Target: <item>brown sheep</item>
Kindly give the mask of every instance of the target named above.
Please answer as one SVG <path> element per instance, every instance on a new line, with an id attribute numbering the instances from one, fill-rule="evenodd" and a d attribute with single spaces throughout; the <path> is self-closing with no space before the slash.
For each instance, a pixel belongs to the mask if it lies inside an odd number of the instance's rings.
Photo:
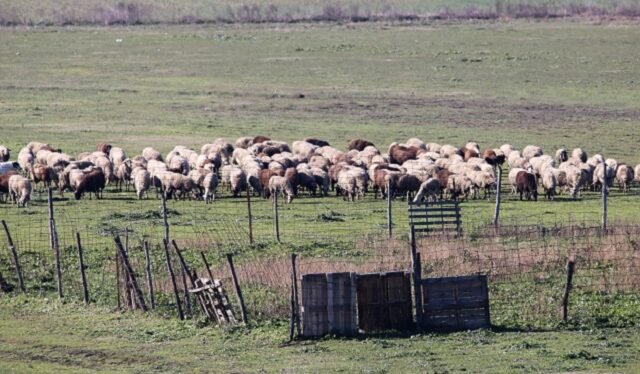
<path id="1" fill-rule="evenodd" d="M 55 174 L 53 168 L 44 165 L 36 164 L 30 169 L 31 173 L 31 177 L 35 185 L 41 182 L 43 183 L 45 188 L 51 187 L 51 182 L 55 181 Z"/>
<path id="2" fill-rule="evenodd" d="M 491 149 L 488 149 L 483 152 L 481 157 L 490 165 L 495 166 L 504 164 L 505 160 L 505 158 L 504 154 L 497 155 L 495 151 Z"/>
<path id="3" fill-rule="evenodd" d="M 4 174 L 0 174 L 0 195 L 5 202 L 6 202 L 6 197 L 9 193 L 9 180 L 12 176 L 18 174 L 14 171 L 10 171 Z"/>
<path id="4" fill-rule="evenodd" d="M 272 176 L 280 176 L 279 173 L 273 170 L 269 169 L 265 169 L 261 170 L 259 175 L 260 183 L 262 187 L 262 197 L 267 199 L 270 195 L 269 185 L 269 181 Z"/>
<path id="5" fill-rule="evenodd" d="M 252 144 L 256 144 L 271 140 L 271 138 L 264 136 L 258 135 L 253 138 L 253 140 Z"/>
<path id="6" fill-rule="evenodd" d="M 521 201 L 524 193 L 528 201 L 533 197 L 534 200 L 537 201 L 537 183 L 535 175 L 526 171 L 520 171 L 516 176 L 516 188 Z"/>
<path id="7" fill-rule="evenodd" d="M 464 150 L 464 154 L 462 155 L 465 161 L 467 161 L 472 158 L 476 158 L 480 156 L 479 155 L 477 151 L 475 149 L 463 148 Z"/>
<path id="8" fill-rule="evenodd" d="M 406 196 L 408 202 L 411 199 L 413 194 L 417 192 L 420 188 L 421 182 L 416 176 L 408 174 L 403 175 L 395 174 L 390 174 L 390 184 L 392 196 Z"/>
<path id="9" fill-rule="evenodd" d="M 401 166 L 405 162 L 409 160 L 416 159 L 420 148 L 414 147 L 407 147 L 394 143 L 389 147 L 389 155 L 390 163 L 400 164 Z"/>
<path id="10" fill-rule="evenodd" d="M 109 155 L 110 151 L 111 151 L 112 145 L 105 143 L 98 143 L 96 147 L 96 150 L 100 152 L 102 152 L 107 155 Z"/>
<path id="11" fill-rule="evenodd" d="M 298 188 L 300 184 L 300 178 L 296 168 L 294 167 L 290 167 L 285 170 L 285 174 L 284 177 L 290 182 L 292 189 L 293 187 L 294 195 L 297 196 L 298 194 Z"/>
<path id="12" fill-rule="evenodd" d="M 104 188 L 106 183 L 106 179 L 104 174 L 101 168 L 94 168 L 93 170 L 85 174 L 80 181 L 76 187 L 74 192 L 74 196 L 76 200 L 80 200 L 80 199 L 84 193 L 89 193 L 89 197 L 91 200 L 91 192 L 95 193 L 97 199 L 102 198 L 102 192 Z"/>
<path id="13" fill-rule="evenodd" d="M 362 139 L 352 139 L 348 144 L 348 150 L 354 150 L 362 151 L 368 146 L 375 146 L 372 142 Z"/>

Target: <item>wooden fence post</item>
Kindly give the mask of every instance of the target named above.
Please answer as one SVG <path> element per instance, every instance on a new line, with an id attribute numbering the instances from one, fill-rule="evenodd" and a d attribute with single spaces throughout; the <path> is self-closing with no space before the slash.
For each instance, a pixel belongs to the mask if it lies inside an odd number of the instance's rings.
<path id="1" fill-rule="evenodd" d="M 497 166 L 498 170 L 497 184 L 496 191 L 496 200 L 494 214 L 493 223 L 494 227 L 499 225 L 499 219 L 501 200 L 501 191 L 502 171 L 502 167 L 499 165 Z"/>
<path id="2" fill-rule="evenodd" d="M 294 252 L 291 256 L 291 300 L 290 299 L 291 307 L 291 313 L 290 330 L 289 341 L 293 341 L 296 328 L 299 337 L 301 333 L 298 297 L 297 279 L 296 262 L 296 255 Z"/>
<path id="3" fill-rule="evenodd" d="M 56 272 L 57 289 L 59 297 L 61 300 L 64 296 L 63 293 L 62 280 L 61 263 L 59 245 L 58 237 L 55 223 L 53 203 L 52 189 L 50 186 L 48 189 L 48 199 L 49 221 L 50 236 L 52 249 L 54 251 Z"/>
<path id="4" fill-rule="evenodd" d="M 144 241 L 143 245 L 145 254 L 145 269 L 148 287 L 150 302 L 151 309 L 155 309 L 155 300 L 153 286 L 151 267 L 150 255 L 149 250 L 149 245 L 147 241 Z"/>
<path id="5" fill-rule="evenodd" d="M 566 322 L 568 318 L 568 307 L 569 297 L 570 291 L 572 287 L 572 280 L 574 272 L 574 268 L 575 264 L 574 261 L 569 260 L 567 264 L 567 274 L 565 287 L 562 300 L 562 318 L 563 322 Z"/>
<path id="6" fill-rule="evenodd" d="M 167 213 L 166 197 L 164 193 L 161 194 L 162 206 L 162 213 L 164 229 L 164 239 L 167 243 L 167 246 L 170 241 L 169 225 L 167 216 L 168 212 Z"/>
<path id="7" fill-rule="evenodd" d="M 118 249 L 128 281 L 132 286 L 136 296 L 139 307 L 144 311 L 148 310 L 145 303 L 143 295 L 138 285 L 136 277 L 132 267 L 129 261 L 128 256 L 123 247 L 120 238 L 115 235 L 114 240 Z"/>
<path id="8" fill-rule="evenodd" d="M 118 253 L 118 249 L 116 248 L 115 255 L 115 259 L 116 281 L 116 287 L 117 309 L 121 310 L 122 306 L 121 305 L 121 298 L 120 271 L 120 261 Z"/>
<path id="9" fill-rule="evenodd" d="M 86 278 L 84 261 L 83 256 L 83 250 L 81 244 L 80 232 L 76 232 L 76 239 L 79 261 L 79 267 L 80 271 L 83 290 L 83 300 L 85 305 L 89 305 L 89 295 L 87 282 Z"/>
<path id="10" fill-rule="evenodd" d="M 241 309 L 242 321 L 246 324 L 248 321 L 246 308 L 242 294 L 240 286 L 236 273 L 233 263 L 233 257 L 231 254 L 227 254 L 227 258 L 229 265 L 231 273 L 235 291 Z"/>
<path id="11" fill-rule="evenodd" d="M 278 204 L 278 194 L 274 192 L 273 196 L 274 218 L 274 233 L 275 239 L 279 244 L 280 240 L 279 225 Z"/>
<path id="12" fill-rule="evenodd" d="M 12 257 L 17 277 L 20 290 L 24 293 L 26 293 L 26 288 L 24 284 L 24 281 L 18 256 L 17 251 L 15 247 L 6 222 L 2 219 L 2 224 L 7 238 L 9 251 L 11 252 Z"/>
<path id="13" fill-rule="evenodd" d="M 254 244 L 252 225 L 252 216 L 251 203 L 250 188 L 247 188 L 247 198 L 248 218 L 249 239 L 250 246 Z"/>
<path id="14" fill-rule="evenodd" d="M 172 244 L 177 254 L 183 270 L 183 278 L 186 273 L 189 278 L 191 285 L 195 290 L 196 287 L 196 282 L 197 276 L 195 272 L 192 274 L 181 252 L 178 247 L 176 242 L 173 239 Z M 205 300 L 202 294 L 197 294 L 200 306 L 205 315 L 211 320 L 213 319 L 205 305 Z M 186 287 L 186 278 L 184 281 L 185 290 L 187 294 L 189 293 Z M 185 300 L 189 302 L 188 296 L 185 296 Z"/>
<path id="15" fill-rule="evenodd" d="M 606 176 L 605 178 L 605 182 L 602 187 L 602 229 L 605 230 L 607 229 L 607 208 L 608 182 Z M 606 171 L 605 169 L 605 173 L 606 175 Z"/>
<path id="16" fill-rule="evenodd" d="M 420 255 L 417 251 L 415 236 L 415 228 L 411 224 L 409 233 L 410 237 L 411 252 L 413 275 L 414 298 L 416 318 L 416 323 L 419 330 L 423 325 L 423 317 L 422 294 L 422 290 L 421 286 L 422 282 L 422 275 Z"/>
<path id="17" fill-rule="evenodd" d="M 168 242 L 165 240 L 163 240 L 165 254 L 168 271 L 169 275 L 171 279 L 178 314 L 180 320 L 184 320 L 184 315 L 182 310 L 181 303 L 176 283 L 174 271 L 172 266 L 168 248 Z"/>
<path id="18" fill-rule="evenodd" d="M 389 180 L 387 183 L 387 218 L 388 238 L 391 239 L 392 237 L 392 229 L 393 225 L 392 214 L 392 206 L 391 183 Z"/>
<path id="19" fill-rule="evenodd" d="M 125 276 L 124 292 L 125 298 L 125 303 L 128 309 L 136 309 L 135 297 L 133 289 L 131 284 Z M 128 228 L 125 228 L 125 235 L 124 250 L 128 257 L 129 249 L 129 237 Z"/>

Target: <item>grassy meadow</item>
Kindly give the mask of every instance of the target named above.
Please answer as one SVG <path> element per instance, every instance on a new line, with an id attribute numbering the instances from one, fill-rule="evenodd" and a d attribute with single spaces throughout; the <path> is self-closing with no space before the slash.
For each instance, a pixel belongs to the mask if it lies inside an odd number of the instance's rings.
<path id="1" fill-rule="evenodd" d="M 599 153 L 633 165 L 640 163 L 638 148 L 640 117 L 640 27 L 631 23 L 544 22 L 515 21 L 417 24 L 370 23 L 352 24 L 297 23 L 293 24 L 146 26 L 124 27 L 20 27 L 0 29 L 0 143 L 17 151 L 31 140 L 44 141 L 71 154 L 93 150 L 99 141 L 121 146 L 131 157 L 150 145 L 165 153 L 178 144 L 196 148 L 221 136 L 230 139 L 259 134 L 290 142 L 308 136 L 322 137 L 343 150 L 349 138 L 364 137 L 383 149 L 391 142 L 413 137 L 454 146 L 475 139 L 483 147 L 540 145 L 550 154 L 560 147 L 583 147 L 590 154 Z M 24 261 L 33 270 L 28 280 L 30 296 L 0 296 L 0 371 L 151 371 L 252 372 L 257 371 L 476 372 L 639 371 L 640 333 L 632 323 L 623 328 L 605 328 L 596 322 L 557 329 L 480 331 L 445 335 L 378 335 L 360 339 L 327 339 L 284 345 L 287 327 L 281 319 L 262 319 L 248 326 L 225 329 L 200 326 L 200 321 L 174 322 L 170 313 L 114 313 L 106 303 L 84 308 L 70 295 L 65 305 L 55 300 L 46 225 L 46 195 L 35 193 L 32 206 L 25 210 L 0 203 L 0 215 L 11 227 L 19 249 L 31 248 Z M 245 243 L 246 205 L 224 193 L 210 206 L 194 201 L 169 202 L 172 236 L 205 238 L 217 246 L 210 251 L 215 266 L 231 250 L 249 258 L 279 258 L 293 251 L 320 258 L 354 260 L 376 256 L 371 248 L 352 247 L 356 237 L 385 233 L 385 203 L 370 196 L 351 205 L 338 198 L 301 198 L 281 209 L 284 246 L 272 244 L 271 203 L 254 198 L 254 233 L 263 246 L 249 247 Z M 161 235 L 158 199 L 136 200 L 131 192 L 118 193 L 109 187 L 103 201 L 56 198 L 56 210 L 69 256 L 66 270 L 74 270 L 72 229 L 106 230 L 127 225 L 157 240 Z M 563 195 L 554 201 L 522 202 L 507 194 L 501 216 L 504 223 L 537 223 L 598 222 L 600 217 L 600 194 L 587 192 L 576 202 Z M 636 186 L 631 194 L 611 193 L 609 220 L 638 224 L 639 200 Z M 473 200 L 462 204 L 464 227 L 468 232 L 492 219 L 493 201 Z M 639 308 L 635 298 L 619 300 L 613 313 L 632 321 Z M 405 203 L 396 200 L 393 210 L 397 231 L 405 235 L 407 223 Z M 87 239 L 88 258 L 102 258 L 103 239 Z M 90 284 L 98 284 L 112 269 L 95 265 Z M 5 278 L 12 278 L 10 258 L 2 251 L 0 267 Z M 604 310 L 590 305 L 591 297 L 584 297 L 585 309 Z M 111 293 L 94 297 L 113 300 Z"/>

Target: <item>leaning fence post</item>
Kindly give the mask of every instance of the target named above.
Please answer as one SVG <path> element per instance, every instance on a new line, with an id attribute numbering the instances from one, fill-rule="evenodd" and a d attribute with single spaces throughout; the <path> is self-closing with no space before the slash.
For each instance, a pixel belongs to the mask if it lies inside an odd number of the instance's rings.
<path id="1" fill-rule="evenodd" d="M 55 222 L 54 215 L 52 189 L 50 186 L 48 189 L 48 199 L 49 221 L 50 236 L 51 242 L 51 246 L 54 252 L 55 260 L 57 288 L 59 298 L 63 298 L 62 278 L 60 254 L 58 238 Z"/>
<path id="2" fill-rule="evenodd" d="M 411 224 L 409 233 L 410 237 L 411 252 L 413 275 L 414 297 L 415 302 L 416 314 L 416 323 L 418 328 L 421 328 L 423 324 L 423 313 L 422 300 L 421 279 L 422 275 L 420 255 L 417 251 L 415 236 L 415 226 Z"/>
<path id="3" fill-rule="evenodd" d="M 79 261 L 79 265 L 83 290 L 83 300 L 85 305 L 89 305 L 89 298 L 88 287 L 86 278 L 84 261 L 83 256 L 83 250 L 81 244 L 80 232 L 76 232 L 76 239 Z"/>
<path id="4" fill-rule="evenodd" d="M 574 272 L 574 268 L 575 264 L 574 261 L 569 260 L 567 264 L 567 274 L 565 287 L 562 300 L 562 318 L 563 322 L 566 322 L 568 318 L 568 310 L 569 294 L 572 287 L 572 280 Z"/>
<path id="5" fill-rule="evenodd" d="M 249 239 L 250 246 L 254 244 L 252 225 L 252 214 L 251 205 L 250 188 L 247 188 L 247 198 L 248 218 Z"/>
<path id="6" fill-rule="evenodd" d="M 497 184 L 496 191 L 496 200 L 494 214 L 493 224 L 494 226 L 498 226 L 499 222 L 500 206 L 501 202 L 501 191 L 502 171 L 502 167 L 499 165 L 497 166 L 498 170 Z"/>
<path id="7" fill-rule="evenodd" d="M 155 300 L 153 286 L 152 278 L 151 265 L 149 250 L 149 245 L 147 241 L 144 241 L 143 245 L 145 254 L 145 269 L 148 287 L 150 302 L 151 309 L 155 309 Z"/>
<path id="8" fill-rule="evenodd" d="M 180 320 L 184 320 L 184 316 L 178 291 L 173 268 L 172 266 L 168 248 L 168 242 L 165 240 L 163 240 L 165 254 L 168 271 L 169 275 L 171 279 L 178 314 Z"/>
<path id="9" fill-rule="evenodd" d="M 120 238 L 115 235 L 114 239 L 120 255 L 126 275 L 126 277 L 133 288 L 136 296 L 139 307 L 144 311 L 147 311 L 146 303 L 145 303 L 143 294 L 138 286 L 137 280 L 135 274 L 131 265 L 129 261 L 128 256 L 123 247 Z"/>
<path id="10" fill-rule="evenodd" d="M 234 266 L 233 261 L 233 257 L 231 254 L 227 254 L 227 258 L 229 265 L 231 273 L 235 291 L 241 310 L 242 319 L 244 323 L 248 322 L 246 307 L 244 301 L 244 300 L 239 283 Z"/>
<path id="11" fill-rule="evenodd" d="M 2 219 L 2 223 L 7 238 L 9 250 L 12 256 L 15 269 L 18 280 L 20 290 L 24 293 L 26 293 L 26 289 L 24 283 L 23 277 L 16 248 L 15 247 L 6 222 Z"/>
<path id="12" fill-rule="evenodd" d="M 116 286 L 117 310 L 121 310 L 122 306 L 121 305 L 121 294 L 120 296 L 121 291 L 120 286 L 121 288 L 120 281 L 120 261 L 118 253 L 118 249 L 116 247 L 115 256 Z"/>
<path id="13" fill-rule="evenodd" d="M 607 229 L 607 202 L 608 188 L 608 184 L 606 176 L 605 177 L 605 183 L 603 183 L 602 190 L 602 229 L 605 230 Z M 606 175 L 606 171 L 605 169 L 605 173 Z"/>
<path id="14" fill-rule="evenodd" d="M 213 275 L 211 271 L 210 266 L 208 262 L 204 253 L 205 252 L 200 251 L 201 257 L 206 268 L 211 281 L 213 282 L 214 280 Z"/>
<path id="15" fill-rule="evenodd" d="M 280 240 L 279 226 L 278 205 L 278 194 L 274 192 L 273 197 L 274 217 L 274 233 L 275 239 L 279 244 Z"/>
<path id="16" fill-rule="evenodd" d="M 392 214 L 392 210 L 391 189 L 391 183 L 389 180 L 387 183 L 387 220 L 388 238 L 391 239 L 392 237 L 392 229 L 393 225 Z"/>

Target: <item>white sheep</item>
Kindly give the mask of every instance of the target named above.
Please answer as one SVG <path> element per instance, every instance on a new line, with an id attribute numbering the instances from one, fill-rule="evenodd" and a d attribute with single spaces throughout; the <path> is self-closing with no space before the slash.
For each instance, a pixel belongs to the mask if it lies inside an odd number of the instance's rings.
<path id="1" fill-rule="evenodd" d="M 438 179 L 430 178 L 422 183 L 416 195 L 413 200 L 413 203 L 420 204 L 425 198 L 427 202 L 433 202 L 437 201 L 438 197 L 442 191 L 442 186 Z"/>
<path id="2" fill-rule="evenodd" d="M 30 181 L 26 178 L 22 176 L 18 175 L 14 175 L 9 178 L 9 190 L 14 202 L 18 204 L 18 206 L 27 207 L 30 200 L 32 190 L 32 186 Z"/>
<path id="3" fill-rule="evenodd" d="M 137 168 L 132 171 L 132 177 L 134 186 L 136 191 L 136 195 L 137 195 L 139 199 L 142 199 L 148 189 L 150 185 L 151 178 L 149 172 L 142 168 Z"/>
<path id="4" fill-rule="evenodd" d="M 34 163 L 34 156 L 30 149 L 26 147 L 24 147 L 19 151 L 18 158 L 18 162 L 21 168 L 27 172 L 29 171 L 31 167 Z"/>
<path id="5" fill-rule="evenodd" d="M 151 147 L 145 147 L 142 152 L 142 156 L 149 161 L 149 160 L 164 161 L 160 152 Z"/>
<path id="6" fill-rule="evenodd" d="M 553 170 L 553 167 L 549 167 L 542 171 L 541 178 L 543 188 L 545 192 L 545 196 L 546 196 L 548 200 L 554 200 L 555 195 L 555 191 L 557 184 L 557 180 Z"/>
<path id="7" fill-rule="evenodd" d="M 218 177 L 216 173 L 211 172 L 207 173 L 202 183 L 204 187 L 204 198 L 205 204 L 215 201 L 216 196 L 215 194 L 218 183 Z"/>
<path id="8" fill-rule="evenodd" d="M 338 174 L 337 182 L 336 187 L 336 191 L 344 196 L 347 201 L 355 201 L 356 193 L 356 181 L 355 174 L 349 172 L 349 169 L 342 169 Z"/>
<path id="9" fill-rule="evenodd" d="M 630 192 L 631 184 L 634 179 L 634 171 L 632 167 L 625 164 L 620 164 L 616 172 L 616 180 L 619 185 L 620 191 L 625 192 Z"/>
<path id="10" fill-rule="evenodd" d="M 525 159 L 530 159 L 534 157 L 541 156 L 543 155 L 543 151 L 541 147 L 533 145 L 528 145 L 523 149 L 522 153 L 522 157 L 527 158 Z"/>
<path id="11" fill-rule="evenodd" d="M 279 176 L 272 176 L 269 180 L 269 190 L 271 194 L 272 198 L 281 193 L 284 197 L 286 194 L 286 202 L 291 203 L 293 199 L 294 195 L 294 191 L 292 186 L 290 182 L 287 178 Z"/>

